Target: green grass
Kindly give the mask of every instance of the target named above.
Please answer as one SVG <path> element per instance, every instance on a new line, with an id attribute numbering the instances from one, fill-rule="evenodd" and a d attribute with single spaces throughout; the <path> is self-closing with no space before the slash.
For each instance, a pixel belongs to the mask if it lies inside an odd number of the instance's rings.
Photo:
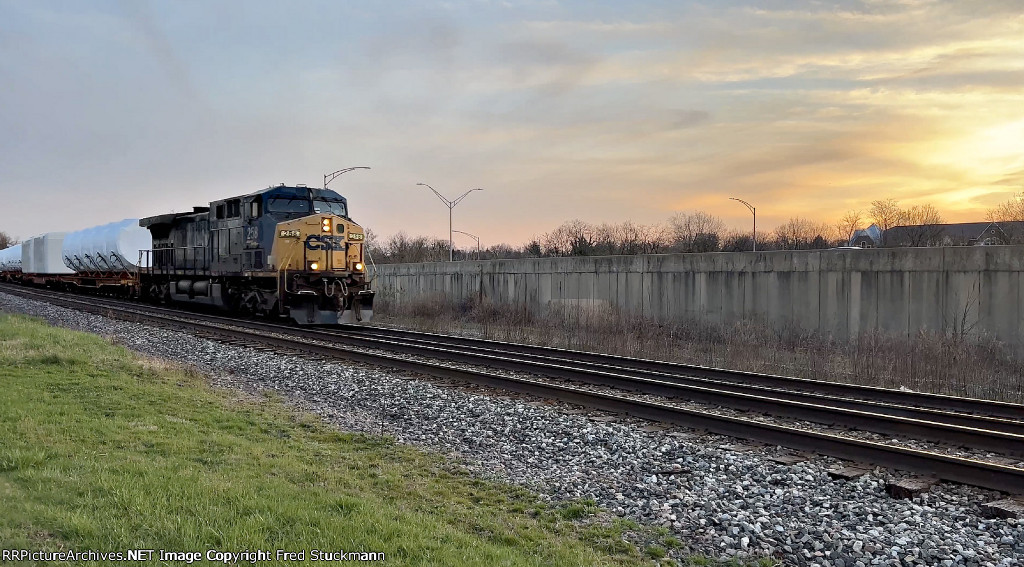
<path id="1" fill-rule="evenodd" d="M 627 523 L 594 521 L 597 508 L 589 501 L 547 507 L 526 491 L 471 478 L 438 458 L 384 439 L 338 432 L 273 400 L 246 398 L 240 394 L 208 388 L 197 374 L 139 357 L 96 336 L 55 329 L 27 317 L 0 315 L 0 540 L 4 547 L 40 550 L 123 550 L 137 548 L 183 551 L 276 549 L 384 552 L 390 565 L 649 565 L 652 561 L 622 538 Z"/>

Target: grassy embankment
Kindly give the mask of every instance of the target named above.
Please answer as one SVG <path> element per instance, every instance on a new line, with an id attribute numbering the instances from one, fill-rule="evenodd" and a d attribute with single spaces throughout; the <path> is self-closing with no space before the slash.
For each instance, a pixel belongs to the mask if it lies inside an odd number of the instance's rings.
<path id="1" fill-rule="evenodd" d="M 473 301 L 455 302 L 439 297 L 425 297 L 396 304 L 380 297 L 375 304 L 375 322 L 427 331 L 478 336 L 487 338 L 749 371 L 894 388 L 905 387 L 920 391 L 1024 403 L 1024 360 L 1014 355 L 1011 349 L 992 338 L 923 332 L 911 337 L 898 337 L 881 333 L 865 333 L 850 341 L 840 341 L 794 328 L 780 329 L 750 321 L 727 326 L 693 321 L 661 323 L 610 309 L 561 308 L 553 307 L 540 314 L 515 306 Z"/>
<path id="2" fill-rule="evenodd" d="M 51 328 L 29 318 L 0 314 L 0 543 L 5 547 L 38 550 L 123 550 L 135 548 L 181 551 L 281 549 L 383 552 L 389 565 L 650 565 L 657 548 L 639 551 L 622 540 L 623 522 L 597 522 L 592 505 L 543 506 L 528 492 L 469 478 L 433 456 L 377 438 L 340 433 L 273 400 L 240 398 L 238 394 L 208 388 L 199 374 L 143 359 L 98 337 Z"/>

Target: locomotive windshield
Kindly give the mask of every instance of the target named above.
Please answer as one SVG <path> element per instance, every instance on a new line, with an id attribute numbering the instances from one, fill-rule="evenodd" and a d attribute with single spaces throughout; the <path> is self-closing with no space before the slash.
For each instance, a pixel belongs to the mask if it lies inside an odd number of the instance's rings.
<path id="1" fill-rule="evenodd" d="M 277 197 L 270 197 L 267 202 L 267 211 L 271 213 L 299 213 L 310 214 L 310 201 L 308 197 L 286 196 L 279 196 Z"/>
<path id="2" fill-rule="evenodd" d="M 325 214 L 328 213 L 340 216 L 347 216 L 346 204 L 342 201 L 336 200 L 314 199 L 313 204 L 313 213 Z"/>
<path id="3" fill-rule="evenodd" d="M 313 214 L 331 214 L 347 217 L 347 208 L 345 199 L 333 191 L 300 187 L 286 187 L 280 186 L 267 193 L 266 208 L 267 213 L 275 213 L 279 216 L 284 215 L 289 217 Z"/>

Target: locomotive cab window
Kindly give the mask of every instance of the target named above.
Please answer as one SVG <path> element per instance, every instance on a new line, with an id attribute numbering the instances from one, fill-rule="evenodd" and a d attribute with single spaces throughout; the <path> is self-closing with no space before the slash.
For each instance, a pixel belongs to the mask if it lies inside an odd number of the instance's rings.
<path id="1" fill-rule="evenodd" d="M 267 211 L 271 213 L 301 213 L 308 214 L 310 211 L 310 201 L 306 198 L 292 197 L 287 196 L 283 197 L 272 197 L 268 199 L 267 206 Z"/>
<path id="2" fill-rule="evenodd" d="M 225 219 L 226 208 L 224 204 L 217 204 L 216 207 L 216 219 Z"/>
<path id="3" fill-rule="evenodd" d="M 259 200 L 254 200 L 247 203 L 248 207 L 248 214 L 250 218 L 259 218 L 262 212 L 261 209 L 261 204 Z"/>
<path id="4" fill-rule="evenodd" d="M 343 201 L 331 199 L 314 199 L 313 204 L 314 213 L 319 214 L 332 214 L 340 216 L 347 216 L 346 206 Z"/>
<path id="5" fill-rule="evenodd" d="M 241 209 L 240 200 L 236 199 L 228 202 L 228 218 L 236 218 L 241 216 Z"/>

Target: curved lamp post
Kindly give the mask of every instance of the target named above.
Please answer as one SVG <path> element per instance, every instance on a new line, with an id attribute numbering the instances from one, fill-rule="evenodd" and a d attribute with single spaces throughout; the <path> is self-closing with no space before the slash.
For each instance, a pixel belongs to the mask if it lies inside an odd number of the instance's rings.
<path id="1" fill-rule="evenodd" d="M 417 185 L 428 187 L 449 209 L 449 222 L 450 236 L 449 240 L 450 248 L 450 261 L 453 261 L 453 239 L 452 218 L 452 211 L 456 205 L 460 202 L 470 193 L 474 191 L 481 191 L 484 189 L 478 188 L 474 188 L 465 192 L 458 197 L 452 200 L 447 199 L 431 186 L 425 183 L 417 183 Z"/>
<path id="2" fill-rule="evenodd" d="M 355 170 L 360 169 L 371 169 L 370 167 L 362 166 L 357 166 L 355 167 L 350 167 L 341 169 L 329 174 L 324 174 L 324 183 L 323 188 L 326 190 L 328 184 L 336 178 L 340 176 L 345 173 Z"/>
<path id="3" fill-rule="evenodd" d="M 480 239 L 476 236 L 467 232 L 462 231 L 458 230 L 454 230 L 453 232 L 462 234 L 468 236 L 472 238 L 476 241 L 477 247 L 477 258 L 479 261 L 481 252 L 480 247 Z"/>
<path id="4" fill-rule="evenodd" d="M 740 202 L 748 208 L 753 215 L 753 234 L 752 238 L 753 242 L 753 251 L 756 252 L 756 208 L 749 203 L 744 200 L 736 198 L 729 198 L 730 200 L 734 200 Z"/>

